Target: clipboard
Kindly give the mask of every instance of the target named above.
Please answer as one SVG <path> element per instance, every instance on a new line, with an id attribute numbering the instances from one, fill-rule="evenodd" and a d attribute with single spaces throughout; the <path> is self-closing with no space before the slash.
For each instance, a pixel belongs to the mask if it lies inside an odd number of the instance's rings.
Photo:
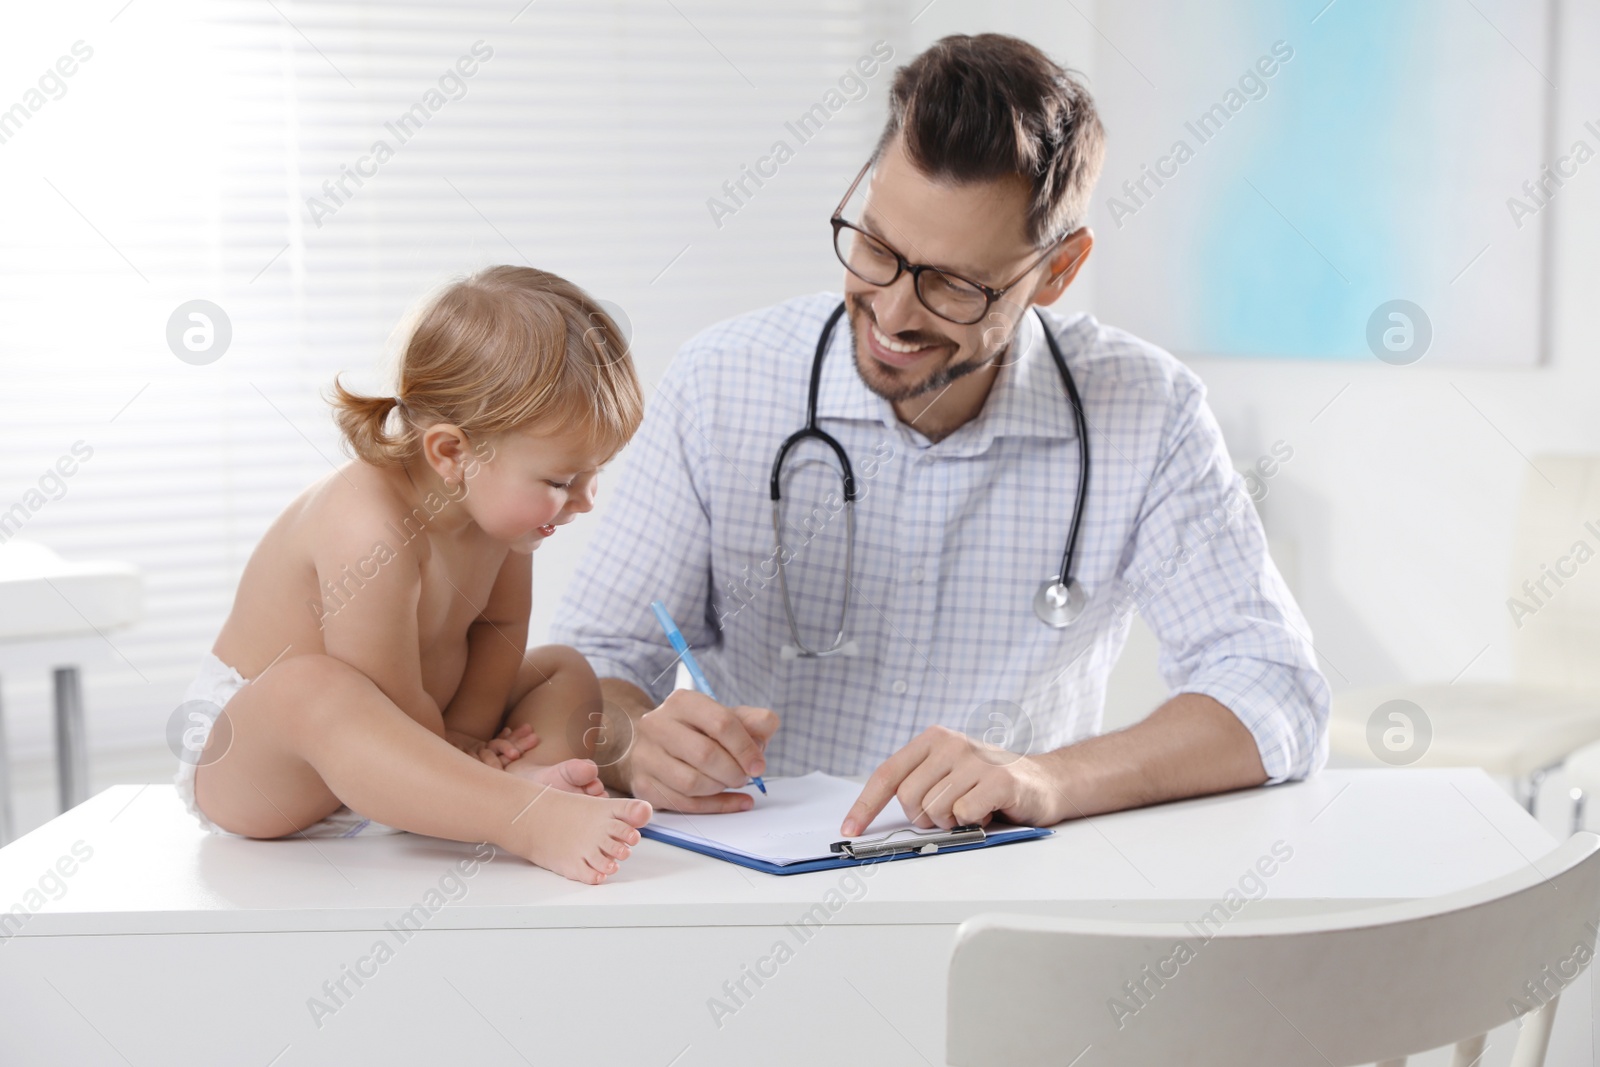
<path id="1" fill-rule="evenodd" d="M 835 869 L 979 849 L 1051 836 L 1054 831 L 1042 828 L 1011 827 L 995 832 L 977 831 L 980 837 L 967 837 L 947 843 L 938 840 L 972 828 L 959 827 L 951 831 L 909 831 L 921 836 L 921 840 L 904 840 L 901 847 L 889 851 L 873 852 L 840 851 L 830 857 L 779 863 L 715 847 L 704 842 L 647 825 L 640 830 L 641 836 L 769 874 L 788 875 Z M 875 838 L 858 838 L 849 843 L 859 849 L 861 845 L 877 842 L 896 834 L 905 835 L 908 831 L 900 830 Z"/>
<path id="2" fill-rule="evenodd" d="M 997 824 L 925 830 L 912 826 L 894 800 L 864 836 L 836 841 L 838 821 L 861 788 L 858 783 L 816 772 L 797 778 L 767 780 L 771 796 L 758 798 L 751 811 L 719 815 L 694 816 L 663 812 L 639 831 L 643 837 L 769 874 L 787 875 L 973 850 L 1051 836 L 1053 830 Z"/>

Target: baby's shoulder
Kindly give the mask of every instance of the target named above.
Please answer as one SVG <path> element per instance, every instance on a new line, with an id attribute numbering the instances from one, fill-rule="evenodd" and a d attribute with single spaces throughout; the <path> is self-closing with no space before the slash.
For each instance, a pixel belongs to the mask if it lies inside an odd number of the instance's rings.
<path id="1" fill-rule="evenodd" d="M 380 555 L 384 562 L 396 558 L 411 558 L 421 562 L 429 553 L 428 538 L 419 536 L 429 516 L 416 514 L 417 510 L 397 491 L 384 472 L 359 460 L 348 463 L 311 487 L 291 507 L 298 538 L 314 559 L 324 560 L 349 557 L 351 562 Z"/>

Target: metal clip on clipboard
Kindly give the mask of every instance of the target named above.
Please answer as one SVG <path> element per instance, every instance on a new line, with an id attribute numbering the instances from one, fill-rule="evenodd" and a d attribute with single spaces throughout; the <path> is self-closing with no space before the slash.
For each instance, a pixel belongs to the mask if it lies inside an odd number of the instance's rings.
<path id="1" fill-rule="evenodd" d="M 832 843 L 829 851 L 856 859 L 881 858 L 905 853 L 934 854 L 944 847 L 985 842 L 987 835 L 981 826 L 975 824 L 955 827 L 948 831 L 907 829 L 898 830 L 870 840 L 845 840 Z"/>

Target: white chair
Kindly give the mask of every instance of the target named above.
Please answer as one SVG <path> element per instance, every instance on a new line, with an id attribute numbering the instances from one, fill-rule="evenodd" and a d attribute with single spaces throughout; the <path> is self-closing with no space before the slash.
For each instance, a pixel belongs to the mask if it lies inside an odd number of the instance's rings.
<path id="1" fill-rule="evenodd" d="M 1027 1067 L 1034 1064 L 1122 1067 L 1182 1064 L 1186 1067 L 1348 1067 L 1359 1064 L 1403 1064 L 1408 1056 L 1455 1042 L 1455 1067 L 1477 1063 L 1488 1032 L 1515 1019 L 1522 1021 L 1512 1067 L 1541 1067 L 1560 992 L 1582 973 L 1592 955 L 1600 907 L 1600 836 L 1584 833 L 1509 876 L 1442 897 L 1287 920 L 1214 919 L 1211 923 L 1156 923 L 995 915 L 974 918 L 959 927 L 949 979 L 947 1058 L 955 1067 Z"/>
<path id="2" fill-rule="evenodd" d="M 1572 801 L 1571 830 L 1575 833 L 1584 829 L 1586 807 L 1590 796 L 1600 792 L 1600 744 L 1591 744 L 1573 753 L 1564 764 L 1565 775 L 1570 786 L 1570 796 Z"/>
<path id="3" fill-rule="evenodd" d="M 1338 754 L 1366 760 L 1385 757 L 1374 746 L 1368 723 L 1380 707 L 1391 700 L 1407 700 L 1422 710 L 1431 729 L 1431 738 L 1419 757 L 1387 760 L 1423 766 L 1476 766 L 1512 780 L 1519 798 L 1533 814 L 1541 780 L 1576 750 L 1600 739 L 1600 456 L 1538 456 L 1525 481 L 1519 508 L 1506 617 L 1510 630 L 1514 680 L 1509 683 L 1444 682 L 1371 688 L 1335 694 L 1329 728 L 1330 749 Z"/>
<path id="4" fill-rule="evenodd" d="M 68 562 L 42 544 L 14 538 L 0 542 L 0 652 L 4 660 L 38 666 L 37 655 L 11 648 L 22 643 L 83 637 L 105 640 L 107 632 L 133 624 L 141 617 L 142 573 L 133 564 L 111 561 Z M 88 798 L 87 747 L 78 666 L 57 664 L 53 670 L 56 749 L 60 806 L 63 811 Z M 9 769 L 5 746 L 3 713 L 0 709 L 0 845 L 10 840 L 12 828 Z"/>

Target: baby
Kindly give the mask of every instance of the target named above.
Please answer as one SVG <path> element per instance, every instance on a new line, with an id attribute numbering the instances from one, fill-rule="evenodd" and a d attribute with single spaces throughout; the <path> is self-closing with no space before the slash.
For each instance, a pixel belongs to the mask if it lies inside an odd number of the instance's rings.
<path id="1" fill-rule="evenodd" d="M 404 351 L 395 398 L 354 395 L 335 380 L 336 419 L 356 459 L 305 490 L 268 529 L 245 567 L 232 609 L 188 697 L 204 710 L 202 737 L 185 737 L 197 757 L 180 763 L 179 792 L 206 829 L 256 838 L 407 831 L 470 842 L 487 841 L 574 880 L 598 885 L 617 870 L 652 814 L 646 801 L 607 798 L 591 756 L 601 697 L 595 676 L 582 656 L 564 646 L 526 650 L 531 594 L 531 553 L 560 527 L 593 506 L 597 469 L 623 446 L 642 419 L 642 392 L 615 325 L 581 289 L 550 273 L 500 265 L 448 287 L 422 311 Z"/>

